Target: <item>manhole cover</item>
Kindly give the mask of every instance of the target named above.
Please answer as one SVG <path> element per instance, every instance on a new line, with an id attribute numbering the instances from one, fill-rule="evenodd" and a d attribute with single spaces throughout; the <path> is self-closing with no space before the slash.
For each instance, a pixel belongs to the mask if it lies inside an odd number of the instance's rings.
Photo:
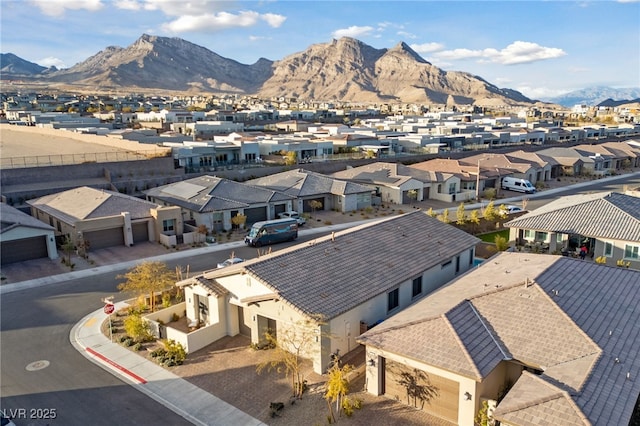
<path id="1" fill-rule="evenodd" d="M 49 366 L 49 361 L 45 360 L 40 360 L 31 363 L 26 366 L 26 370 L 29 371 L 35 371 L 43 369 Z"/>

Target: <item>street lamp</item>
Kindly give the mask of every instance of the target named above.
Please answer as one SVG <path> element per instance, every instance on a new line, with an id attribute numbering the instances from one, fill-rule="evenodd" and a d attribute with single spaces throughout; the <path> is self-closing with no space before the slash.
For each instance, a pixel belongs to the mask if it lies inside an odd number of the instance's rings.
<path id="1" fill-rule="evenodd" d="M 476 185 L 476 201 L 480 201 L 479 191 L 480 175 L 480 159 L 478 159 L 477 162 L 477 166 Z"/>

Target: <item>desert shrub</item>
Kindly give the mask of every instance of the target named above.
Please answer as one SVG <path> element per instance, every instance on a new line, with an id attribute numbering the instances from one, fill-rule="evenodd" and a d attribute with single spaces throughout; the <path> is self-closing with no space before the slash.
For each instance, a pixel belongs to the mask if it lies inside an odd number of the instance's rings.
<path id="1" fill-rule="evenodd" d="M 153 338 L 153 336 L 151 333 L 150 324 L 138 314 L 128 316 L 124 321 L 124 326 L 126 333 L 134 339 L 134 340 L 139 342 L 149 340 Z"/>

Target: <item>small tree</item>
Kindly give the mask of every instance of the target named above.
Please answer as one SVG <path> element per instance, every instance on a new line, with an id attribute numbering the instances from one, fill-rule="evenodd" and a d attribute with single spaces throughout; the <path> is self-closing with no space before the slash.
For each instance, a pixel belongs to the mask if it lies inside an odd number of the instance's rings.
<path id="1" fill-rule="evenodd" d="M 295 165 L 297 162 L 297 153 L 294 151 L 290 151 L 286 153 L 285 158 L 285 165 Z"/>
<path id="2" fill-rule="evenodd" d="M 437 217 L 437 213 L 435 213 L 432 207 L 430 207 L 427 212 L 427 213 L 429 216 L 434 218 Z"/>
<path id="3" fill-rule="evenodd" d="M 490 201 L 485 208 L 483 216 L 484 218 L 485 219 L 489 221 L 493 221 L 497 218 L 497 214 L 498 214 L 494 206 L 494 201 Z"/>
<path id="4" fill-rule="evenodd" d="M 321 202 L 317 200 L 312 200 L 308 202 L 309 207 L 312 209 L 312 213 L 316 214 L 315 213 L 315 211 L 322 208 L 323 206 L 322 202 Z"/>
<path id="5" fill-rule="evenodd" d="M 444 210 L 443 210 L 442 214 L 438 216 L 438 219 L 444 223 L 448 223 L 450 222 L 449 215 L 449 211 L 450 210 L 446 209 Z"/>
<path id="6" fill-rule="evenodd" d="M 341 367 L 337 364 L 335 364 L 328 372 L 329 376 L 326 385 L 326 392 L 324 397 L 327 401 L 331 418 L 332 418 L 335 423 L 335 416 L 330 402 L 336 402 L 336 407 L 335 409 L 339 417 L 341 414 L 341 410 L 343 406 L 343 400 L 349 392 L 349 383 L 346 376 L 354 369 L 349 365 L 345 365 Z"/>
<path id="7" fill-rule="evenodd" d="M 247 218 L 247 216 L 240 213 L 236 214 L 231 220 L 232 224 L 236 226 L 241 229 L 244 228 Z"/>
<path id="8" fill-rule="evenodd" d="M 410 200 L 411 204 L 412 203 L 417 200 L 418 195 L 418 191 L 416 189 L 412 189 L 408 191 L 407 190 L 407 195 Z"/>
<path id="9" fill-rule="evenodd" d="M 171 287 L 175 282 L 174 272 L 168 269 L 165 263 L 154 261 L 147 261 L 139 264 L 129 270 L 126 274 L 117 276 L 118 279 L 125 279 L 126 281 L 119 284 L 118 289 L 123 292 L 129 292 L 139 296 L 150 294 L 151 311 L 154 311 L 155 299 L 155 293 L 164 291 Z"/>
<path id="10" fill-rule="evenodd" d="M 499 235 L 496 235 L 494 239 L 497 251 L 506 251 L 509 246 L 507 239 Z"/>
<path id="11" fill-rule="evenodd" d="M 126 332 L 128 336 L 132 337 L 135 341 L 140 342 L 146 341 L 152 339 L 152 335 L 149 323 L 145 319 L 144 320 L 138 312 L 134 314 L 130 315 L 124 320 L 124 327 Z"/>
<path id="12" fill-rule="evenodd" d="M 203 242 L 206 241 L 206 236 L 208 235 L 209 231 L 207 226 L 203 224 L 202 224 L 198 226 L 197 230 L 198 238 L 199 242 Z"/>
<path id="13" fill-rule="evenodd" d="M 71 264 L 71 255 L 74 250 L 75 250 L 75 245 L 72 239 L 71 239 L 70 235 L 66 235 L 63 243 L 61 247 L 66 256 L 66 262 L 69 267 Z"/>
<path id="14" fill-rule="evenodd" d="M 456 224 L 460 225 L 464 225 L 466 221 L 466 216 L 464 203 L 460 203 L 457 210 L 456 215 Z"/>
<path id="15" fill-rule="evenodd" d="M 302 363 L 305 357 L 311 357 L 316 351 L 317 345 L 316 338 L 318 335 L 318 329 L 323 323 L 316 320 L 306 320 L 296 322 L 289 327 L 282 330 L 279 329 L 277 337 L 269 330 L 264 333 L 264 337 L 266 341 L 267 345 L 274 347 L 275 355 L 271 360 L 260 363 L 256 368 L 259 375 L 266 368 L 269 372 L 274 370 L 279 373 L 284 373 L 286 377 L 291 377 L 293 394 L 294 397 L 300 399 L 304 390 L 305 377 L 302 368 Z"/>
<path id="16" fill-rule="evenodd" d="M 491 200 L 496 198 L 496 189 L 494 188 L 486 188 L 484 191 L 483 195 L 486 199 L 490 199 Z"/>

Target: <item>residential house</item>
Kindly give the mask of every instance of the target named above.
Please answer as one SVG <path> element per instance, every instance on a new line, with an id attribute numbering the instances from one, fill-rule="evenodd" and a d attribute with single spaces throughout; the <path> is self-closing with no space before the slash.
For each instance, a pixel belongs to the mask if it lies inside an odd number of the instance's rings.
<path id="1" fill-rule="evenodd" d="M 358 347 L 355 338 L 367 328 L 391 316 L 473 267 L 477 238 L 429 216 L 425 212 L 415 211 L 342 231 L 228 267 L 209 271 L 195 277 L 178 282 L 177 286 L 185 289 L 185 308 L 190 323 L 204 323 L 195 333 L 196 338 L 167 329 L 167 333 L 180 341 L 185 341 L 191 351 L 225 335 L 246 334 L 256 344 L 263 342 L 267 329 L 277 336 L 307 330 L 313 337 L 305 355 L 313 359 L 314 369 L 318 374 L 324 372 L 330 360 L 330 353 L 346 353 Z M 198 336 L 210 336 L 205 340 Z"/>
<path id="2" fill-rule="evenodd" d="M 530 245 L 547 249 L 551 252 L 569 254 L 578 250 L 582 245 L 586 246 L 590 257 L 603 259 L 607 265 L 615 266 L 620 261 L 636 269 L 640 269 L 640 197 L 619 193 L 602 192 L 593 194 L 583 194 L 563 197 L 504 224 L 510 228 L 510 240 L 519 245 Z"/>
<path id="3" fill-rule="evenodd" d="M 459 160 L 445 159 L 434 159 L 407 166 L 413 169 L 430 173 L 432 182 L 430 194 L 429 198 L 447 202 L 461 202 L 475 199 L 484 187 L 484 182 L 487 176 L 478 175 L 477 166 L 466 164 Z M 485 174 L 490 171 L 485 170 Z"/>
<path id="4" fill-rule="evenodd" d="M 403 401 L 407 401 L 407 389 L 398 382 L 402 373 L 417 379 L 416 386 L 437 391 L 433 398 L 424 398 L 418 407 L 454 424 L 473 425 L 476 416 L 486 401 L 490 417 L 504 425 L 628 425 L 639 397 L 640 345 L 640 271 L 606 266 L 567 257 L 503 252 L 360 336 L 357 341 L 365 345 L 367 392 Z"/>
<path id="5" fill-rule="evenodd" d="M 43 258 L 56 259 L 58 256 L 55 240 L 55 228 L 42 222 L 35 218 L 3 202 L 0 205 L 0 239 L 1 265 L 29 260 Z"/>
<path id="6" fill-rule="evenodd" d="M 337 179 L 318 173 L 303 169 L 295 169 L 247 181 L 248 184 L 280 192 L 294 198 L 293 209 L 299 212 L 311 212 L 317 209 L 312 202 L 317 200 L 321 206 L 318 210 L 337 210 L 345 213 L 366 208 L 372 206 L 372 188 L 361 184 Z"/>
<path id="7" fill-rule="evenodd" d="M 537 151 L 538 154 L 554 158 L 558 163 L 562 169 L 562 175 L 567 176 L 576 176 L 586 174 L 594 174 L 596 161 L 591 157 L 589 153 L 580 152 L 574 148 L 564 147 L 554 147 Z"/>
<path id="8" fill-rule="evenodd" d="M 339 179 L 351 181 L 372 187 L 380 198 L 382 202 L 398 204 L 409 204 L 414 201 L 422 201 L 429 198 L 431 183 L 431 178 L 429 173 L 411 168 L 399 163 L 375 162 L 364 166 L 348 168 L 346 170 L 334 173 L 331 176 Z"/>
<path id="9" fill-rule="evenodd" d="M 507 176 L 529 180 L 534 185 L 546 177 L 550 177 L 551 168 L 539 163 L 530 161 L 506 154 L 482 153 L 459 160 L 469 166 L 479 168 L 481 176 L 490 176 L 495 177 L 497 173 L 500 178 Z M 480 188 L 482 189 L 489 187 L 499 188 L 501 179 L 488 181 L 485 179 L 481 179 L 485 185 Z"/>
<path id="10" fill-rule="evenodd" d="M 161 235 L 182 235 L 182 221 L 177 208 L 165 208 L 153 203 L 113 191 L 101 190 L 84 186 L 26 201 L 31 207 L 31 216 L 55 228 L 56 237 L 62 238 L 69 236 L 72 242 L 79 247 L 92 250 L 115 246 L 130 246 L 136 243 L 161 240 Z"/>
<path id="11" fill-rule="evenodd" d="M 210 231 L 216 232 L 227 231 L 233 228 L 232 218 L 240 214 L 246 216 L 246 224 L 249 225 L 259 221 L 277 218 L 277 213 L 292 210 L 295 197 L 260 186 L 237 182 L 222 178 L 206 175 L 154 188 L 144 191 L 147 199 L 155 203 L 168 206 L 176 206 L 180 208 L 182 220 L 196 227 L 203 225 Z"/>

